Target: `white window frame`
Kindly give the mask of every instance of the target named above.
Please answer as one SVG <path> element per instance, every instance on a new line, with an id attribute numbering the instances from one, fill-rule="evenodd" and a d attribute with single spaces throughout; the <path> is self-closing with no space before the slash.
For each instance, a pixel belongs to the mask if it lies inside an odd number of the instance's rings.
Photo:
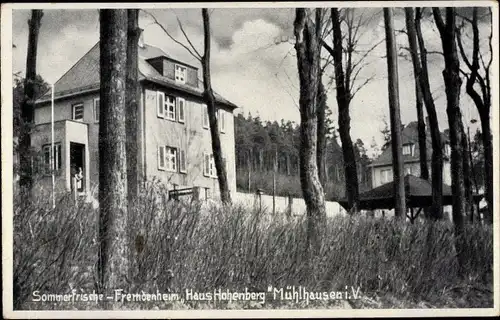
<path id="1" fill-rule="evenodd" d="M 179 64 L 175 64 L 174 69 L 174 73 L 175 81 L 181 83 L 185 84 L 186 83 L 187 73 L 187 67 L 183 66 Z"/>
<path id="2" fill-rule="evenodd" d="M 160 118 L 165 118 L 165 95 L 163 92 L 157 91 L 157 117 Z M 160 98 L 161 96 L 161 100 L 160 102 Z"/>
<path id="3" fill-rule="evenodd" d="M 221 133 L 225 133 L 226 128 L 225 127 L 225 110 L 221 109 L 220 108 L 218 112 L 218 116 L 220 131 Z"/>
<path id="4" fill-rule="evenodd" d="M 208 111 L 208 107 L 204 102 L 202 105 L 202 125 L 204 129 L 209 129 L 209 120 Z"/>
<path id="5" fill-rule="evenodd" d="M 179 152 L 179 172 L 182 173 L 187 173 L 187 165 L 186 152 L 184 149 L 180 149 Z"/>
<path id="6" fill-rule="evenodd" d="M 403 144 L 402 154 L 405 155 L 413 156 L 413 144 L 405 144 L 404 146 Z"/>
<path id="7" fill-rule="evenodd" d="M 62 149 L 61 144 L 61 142 L 54 143 L 54 163 L 52 164 L 51 144 L 47 144 L 42 147 L 43 159 L 43 170 L 44 174 L 49 175 L 51 174 L 53 169 L 56 173 L 57 172 L 62 169 Z M 49 157 L 48 164 L 46 161 L 46 156 L 47 152 Z"/>
<path id="8" fill-rule="evenodd" d="M 178 152 L 177 148 L 171 147 L 169 146 L 165 146 L 165 170 L 171 172 L 177 172 L 178 168 Z"/>
<path id="9" fill-rule="evenodd" d="M 93 101 L 93 106 L 94 122 L 97 123 L 99 122 L 100 110 L 100 98 L 95 98 Z"/>
<path id="10" fill-rule="evenodd" d="M 166 169 L 166 153 L 165 146 L 159 146 L 158 149 L 158 156 L 157 154 L 158 160 L 158 170 L 163 171 L 167 170 Z"/>
<path id="11" fill-rule="evenodd" d="M 83 103 L 77 103 L 72 105 L 72 120 L 74 121 L 78 121 L 83 122 L 84 118 L 84 107 Z M 77 119 L 75 118 L 76 114 L 76 108 L 79 108 L 77 107 L 81 107 L 82 110 L 81 115 L 82 113 L 81 119 Z"/>
<path id="12" fill-rule="evenodd" d="M 384 185 L 384 183 L 388 183 L 389 181 L 389 176 L 391 172 L 391 169 L 382 169 L 381 172 L 381 181 Z"/>
<path id="13" fill-rule="evenodd" d="M 213 154 L 211 154 L 206 152 L 204 153 L 203 154 L 203 172 L 204 176 L 213 178 L 217 178 L 217 174 L 215 164 L 214 158 Z M 207 158 L 209 162 L 208 163 L 207 162 Z M 208 168 L 207 165 L 207 164 L 208 164 Z"/>
<path id="14" fill-rule="evenodd" d="M 186 109 L 186 100 L 183 98 L 179 97 L 176 99 L 177 109 L 177 114 L 178 122 L 181 123 L 185 123 L 185 121 L 186 113 L 185 115 Z M 181 112 L 182 109 L 182 113 Z M 182 116 L 180 115 L 182 114 Z"/>
<path id="15" fill-rule="evenodd" d="M 176 99 L 174 96 L 170 95 L 165 95 L 164 116 L 165 119 L 172 121 L 176 121 Z"/>

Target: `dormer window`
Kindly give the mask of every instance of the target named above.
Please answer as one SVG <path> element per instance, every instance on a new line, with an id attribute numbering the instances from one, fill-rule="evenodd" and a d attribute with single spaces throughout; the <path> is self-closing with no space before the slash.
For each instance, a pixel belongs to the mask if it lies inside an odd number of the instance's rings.
<path id="1" fill-rule="evenodd" d="M 175 67 L 175 78 L 176 82 L 184 83 L 186 82 L 186 78 L 187 68 L 176 64 Z"/>
<path id="2" fill-rule="evenodd" d="M 414 145 L 412 144 L 405 144 L 404 146 L 403 144 L 403 148 L 402 152 L 404 156 L 405 155 L 413 156 L 414 152 L 413 153 Z"/>

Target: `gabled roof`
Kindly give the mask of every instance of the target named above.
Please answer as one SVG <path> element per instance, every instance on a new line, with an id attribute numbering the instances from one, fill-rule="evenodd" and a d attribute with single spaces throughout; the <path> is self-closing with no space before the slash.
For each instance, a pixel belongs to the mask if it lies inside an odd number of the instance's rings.
<path id="1" fill-rule="evenodd" d="M 59 99 L 85 93 L 99 90 L 100 86 L 100 48 L 98 42 L 74 65 L 54 84 L 54 95 L 55 99 Z M 178 83 L 162 75 L 145 60 L 162 56 L 168 59 L 173 59 L 159 48 L 146 44 L 139 48 L 138 71 L 139 81 L 147 80 L 161 85 L 167 87 L 188 93 L 198 97 L 203 97 L 203 85 L 201 82 L 199 87 L 194 87 L 187 85 Z M 214 92 L 217 102 L 224 104 L 234 109 L 236 105 Z M 42 104 L 51 100 L 51 92 L 50 90 L 36 101 L 37 104 Z"/>
<path id="2" fill-rule="evenodd" d="M 407 124 L 404 128 L 402 132 L 402 145 L 411 144 L 415 144 L 415 152 L 411 155 L 403 155 L 403 159 L 404 163 L 417 162 L 419 161 L 420 153 L 418 142 L 418 121 L 414 121 Z M 392 149 L 393 148 L 389 147 L 385 150 L 384 150 L 380 156 L 372 162 L 371 166 L 381 166 L 388 165 L 392 164 Z M 426 142 L 427 156 L 428 160 L 431 160 L 432 152 L 432 141 L 429 130 L 426 133 Z M 442 142 L 449 140 L 447 134 L 441 133 Z"/>

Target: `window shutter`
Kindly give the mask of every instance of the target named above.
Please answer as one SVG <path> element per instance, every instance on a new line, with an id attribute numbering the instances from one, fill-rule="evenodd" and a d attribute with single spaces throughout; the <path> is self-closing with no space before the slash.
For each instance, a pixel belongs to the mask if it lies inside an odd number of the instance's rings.
<path id="1" fill-rule="evenodd" d="M 213 177 L 217 175 L 215 164 L 214 158 L 213 154 L 210 154 L 210 175 Z"/>
<path id="2" fill-rule="evenodd" d="M 219 121 L 220 131 L 223 133 L 225 133 L 225 111 L 221 109 L 219 111 Z"/>
<path id="3" fill-rule="evenodd" d="M 99 122 L 100 103 L 100 98 L 96 98 L 95 100 L 94 98 L 94 120 L 95 122 Z"/>
<path id="4" fill-rule="evenodd" d="M 186 103 L 185 99 L 181 98 L 177 98 L 178 114 L 178 122 L 183 123 L 185 123 L 185 103 Z"/>
<path id="5" fill-rule="evenodd" d="M 209 127 L 209 126 L 208 108 L 206 104 L 202 104 L 203 120 L 203 128 L 208 129 Z"/>
<path id="6" fill-rule="evenodd" d="M 157 116 L 160 118 L 164 118 L 165 116 L 165 96 L 163 92 L 159 92 L 158 90 L 157 95 Z"/>
<path id="7" fill-rule="evenodd" d="M 210 170 L 210 159 L 209 154 L 205 153 L 203 153 L 203 170 L 204 176 L 209 176 Z"/>
<path id="8" fill-rule="evenodd" d="M 180 172 L 185 173 L 187 172 L 186 165 L 186 159 L 185 150 L 180 150 L 179 155 L 180 160 L 179 169 Z"/>
<path id="9" fill-rule="evenodd" d="M 57 155 L 56 160 L 56 169 L 59 170 L 61 169 L 62 158 L 61 151 L 61 144 L 58 144 L 56 147 L 57 150 L 56 155 Z"/>
<path id="10" fill-rule="evenodd" d="M 165 147 L 163 146 L 159 146 L 158 149 L 158 169 L 161 170 L 165 170 Z"/>

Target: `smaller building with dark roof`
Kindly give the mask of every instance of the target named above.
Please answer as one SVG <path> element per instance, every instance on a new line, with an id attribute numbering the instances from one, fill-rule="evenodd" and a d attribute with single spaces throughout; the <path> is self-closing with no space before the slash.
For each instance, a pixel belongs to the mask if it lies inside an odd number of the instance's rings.
<path id="1" fill-rule="evenodd" d="M 406 125 L 402 131 L 402 138 L 404 169 L 404 175 L 410 174 L 416 176 L 420 176 L 420 153 L 418 139 L 418 123 L 415 121 Z M 380 156 L 373 161 L 371 165 L 372 173 L 372 187 L 375 188 L 393 180 L 392 157 L 392 149 L 390 146 L 384 150 Z M 443 148 L 444 157 L 443 166 L 443 184 L 451 185 L 451 170 L 449 158 L 450 154 L 450 148 L 448 135 L 442 132 L 441 137 Z M 432 142 L 430 133 L 427 129 L 426 136 L 426 144 L 429 174 L 430 177 L 432 169 L 431 165 L 432 149 Z M 426 128 L 430 127 L 427 124 Z"/>

